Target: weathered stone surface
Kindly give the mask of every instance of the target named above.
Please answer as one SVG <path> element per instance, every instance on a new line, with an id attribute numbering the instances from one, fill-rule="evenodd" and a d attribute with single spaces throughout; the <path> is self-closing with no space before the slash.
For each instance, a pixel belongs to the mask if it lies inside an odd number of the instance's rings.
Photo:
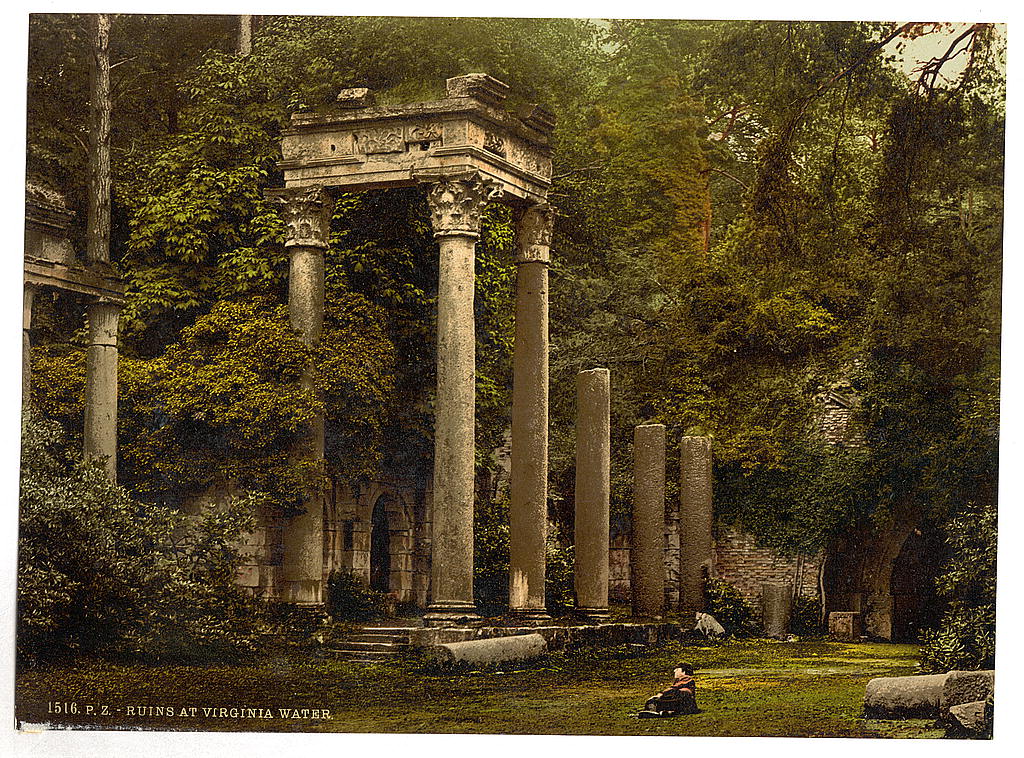
<path id="1" fill-rule="evenodd" d="M 947 725 L 947 736 L 986 737 L 991 736 L 993 725 L 993 717 L 992 700 L 986 701 L 975 701 L 950 707 Z"/>
<path id="2" fill-rule="evenodd" d="M 789 635 L 792 607 L 793 590 L 790 584 L 763 584 L 762 589 L 762 621 L 765 634 L 770 638 L 783 639 Z"/>
<path id="3" fill-rule="evenodd" d="M 266 190 L 265 195 L 268 200 L 279 205 L 286 227 L 285 247 L 304 246 L 326 249 L 328 245 L 330 220 L 333 207 L 333 199 L 322 187 L 316 186 Z"/>
<path id="4" fill-rule="evenodd" d="M 373 93 L 370 89 L 363 87 L 342 89 L 337 96 L 336 101 L 339 107 L 348 108 L 360 108 L 375 106 L 375 97 Z"/>
<path id="5" fill-rule="evenodd" d="M 90 304 L 87 308 L 89 343 L 86 359 L 84 431 L 84 453 L 87 458 L 106 459 L 105 468 L 110 479 L 115 481 L 117 468 L 118 329 L 121 304 L 102 300 Z"/>
<path id="6" fill-rule="evenodd" d="M 686 436 L 682 438 L 680 444 L 680 585 L 679 594 L 680 610 L 685 616 L 704 609 L 703 585 L 705 576 L 712 570 L 712 460 L 711 439 L 707 437 Z"/>
<path id="7" fill-rule="evenodd" d="M 951 671 L 946 676 L 941 694 L 939 717 L 947 723 L 950 719 L 950 712 L 952 707 L 966 703 L 982 701 L 994 696 L 994 670 L 982 670 L 980 671 Z"/>
<path id="8" fill-rule="evenodd" d="M 474 73 L 446 79 L 446 89 L 448 97 L 471 97 L 494 104 L 500 103 L 506 99 L 510 89 L 508 85 L 484 73 Z"/>
<path id="9" fill-rule="evenodd" d="M 578 612 L 600 620 L 607 615 L 608 610 L 610 483 L 610 373 L 608 369 L 600 368 L 581 372 L 577 376 L 577 419 L 575 505 L 575 563 L 574 578 Z"/>
<path id="10" fill-rule="evenodd" d="M 438 644 L 533 634 L 539 634 L 546 639 L 549 650 L 571 648 L 578 645 L 614 645 L 619 644 L 652 645 L 679 638 L 681 630 L 677 623 L 662 622 L 658 623 L 606 623 L 583 626 L 530 626 L 494 627 L 478 626 L 462 628 L 456 627 L 425 627 L 410 629 L 410 643 L 415 647 L 428 648 Z"/>
<path id="11" fill-rule="evenodd" d="M 924 718 L 933 718 L 939 716 L 939 710 L 946 674 L 876 678 L 869 681 L 866 687 L 864 703 L 865 717 L 883 719 L 915 717 Z"/>
<path id="12" fill-rule="evenodd" d="M 693 630 L 699 632 L 706 637 L 715 636 L 721 636 L 727 633 L 725 629 L 712 615 L 698 611 L 695 615 L 696 624 Z"/>
<path id="13" fill-rule="evenodd" d="M 548 265 L 552 215 L 548 206 L 529 209 L 520 216 L 517 236 L 520 254 L 517 261 L 511 440 L 509 608 L 511 612 L 539 619 L 546 618 L 545 583 L 547 519 L 549 340 Z"/>
<path id="14" fill-rule="evenodd" d="M 426 623 L 446 623 L 475 615 L 473 592 L 473 517 L 475 449 L 475 327 L 474 304 L 475 278 L 475 243 L 481 217 L 490 189 L 477 177 L 468 175 L 455 180 L 440 182 L 428 191 L 428 203 L 440 251 L 437 309 L 437 392 L 435 408 L 435 451 L 433 484 L 432 595 Z"/>
<path id="15" fill-rule="evenodd" d="M 660 618 L 664 611 L 664 560 L 662 555 L 665 523 L 665 457 L 666 437 L 665 426 L 661 424 L 640 425 L 634 429 L 634 484 L 632 522 L 632 607 L 634 616 Z"/>
<path id="16" fill-rule="evenodd" d="M 23 331 L 22 392 L 22 406 L 28 406 L 31 398 L 31 342 L 30 333 L 35 292 L 36 288 L 26 283 L 23 292 Z"/>
<path id="17" fill-rule="evenodd" d="M 431 656 L 439 661 L 483 665 L 491 665 L 537 658 L 547 653 L 548 645 L 545 637 L 537 633 L 493 638 L 461 642 L 444 643 L 428 649 Z"/>
<path id="18" fill-rule="evenodd" d="M 857 642 L 861 639 L 861 613 L 849 611 L 832 611 L 828 617 L 828 628 L 830 637 L 839 641 Z"/>

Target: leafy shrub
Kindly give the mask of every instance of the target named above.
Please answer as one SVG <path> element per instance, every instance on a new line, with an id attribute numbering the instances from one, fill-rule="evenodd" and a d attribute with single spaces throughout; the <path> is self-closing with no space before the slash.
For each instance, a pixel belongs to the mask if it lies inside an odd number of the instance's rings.
<path id="1" fill-rule="evenodd" d="M 797 635 L 804 636 L 817 635 L 821 633 L 821 607 L 817 596 L 801 596 L 795 599 L 792 610 L 791 625 L 792 632 Z"/>
<path id="2" fill-rule="evenodd" d="M 995 660 L 995 604 L 974 608 L 969 607 L 962 603 L 954 603 L 944 615 L 939 628 L 935 630 L 926 630 L 922 633 L 921 666 L 925 671 L 942 672 L 953 670 L 993 669 Z"/>
<path id="3" fill-rule="evenodd" d="M 509 515 L 510 503 L 506 490 L 493 499 L 482 497 L 476 502 L 474 525 L 474 595 L 480 606 L 480 610 L 486 614 L 492 611 L 499 612 L 508 601 L 508 589 L 510 554 L 510 528 Z"/>
<path id="4" fill-rule="evenodd" d="M 26 416 L 23 422 L 22 474 L 20 500 L 18 588 L 18 650 L 23 662 L 78 653 L 121 655 L 150 659 L 190 659 L 239 655 L 253 648 L 255 615 L 253 603 L 233 582 L 240 558 L 237 544 L 252 522 L 244 503 L 195 518 L 165 507 L 135 502 L 124 489 L 110 482 L 100 467 L 86 463 L 65 447 L 59 425 Z"/>
<path id="5" fill-rule="evenodd" d="M 726 629 L 729 634 L 735 635 L 756 632 L 755 616 L 753 608 L 746 601 L 735 587 L 724 580 L 708 577 L 704 584 L 704 593 L 705 609 Z"/>
<path id="6" fill-rule="evenodd" d="M 564 545 L 553 535 L 549 533 L 546 548 L 545 600 L 548 613 L 555 616 L 570 613 L 575 606 L 574 561 L 573 545 Z"/>
<path id="7" fill-rule="evenodd" d="M 332 571 L 328 579 L 326 603 L 328 612 L 335 621 L 369 621 L 389 614 L 389 600 L 386 594 L 366 586 L 355 572 L 345 569 Z"/>

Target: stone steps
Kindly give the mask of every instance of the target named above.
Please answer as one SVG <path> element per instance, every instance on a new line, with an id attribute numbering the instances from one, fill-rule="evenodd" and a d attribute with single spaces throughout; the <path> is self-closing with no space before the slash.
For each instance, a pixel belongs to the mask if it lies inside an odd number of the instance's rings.
<path id="1" fill-rule="evenodd" d="M 326 652 L 337 659 L 355 663 L 369 664 L 386 662 L 408 650 L 410 646 L 409 627 L 363 627 L 359 632 L 351 633 L 340 639 L 330 640 L 325 643 Z"/>

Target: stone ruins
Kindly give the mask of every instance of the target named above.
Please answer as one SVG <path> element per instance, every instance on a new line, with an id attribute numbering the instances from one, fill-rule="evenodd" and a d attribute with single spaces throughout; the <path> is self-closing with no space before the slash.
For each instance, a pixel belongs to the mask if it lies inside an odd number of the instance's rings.
<path id="1" fill-rule="evenodd" d="M 83 310 L 88 333 L 84 412 L 84 452 L 87 457 L 102 460 L 110 479 L 116 479 L 117 459 L 117 418 L 118 328 L 120 312 L 124 302 L 124 290 L 120 277 L 108 260 L 91 260 L 78 257 L 69 239 L 69 230 L 73 216 L 61 195 L 38 179 L 30 178 L 26 185 L 22 390 L 23 402 L 27 404 L 31 388 L 30 338 L 33 310 L 38 298 L 70 298 Z"/>
<path id="2" fill-rule="evenodd" d="M 238 581 L 260 598 L 316 607 L 323 602 L 326 579 L 334 569 L 350 569 L 395 600 L 427 607 L 426 624 L 444 627 L 477 618 L 473 592 L 473 542 L 475 389 L 474 260 L 485 205 L 499 201 L 512 207 L 518 241 L 509 487 L 511 502 L 509 613 L 527 625 L 548 619 L 545 604 L 548 449 L 548 274 L 553 216 L 547 197 L 552 175 L 552 115 L 537 104 L 506 110 L 507 86 L 483 73 L 450 78 L 442 100 L 378 107 L 368 89 L 344 89 L 331 113 L 297 113 L 282 137 L 284 187 L 266 191 L 286 220 L 289 257 L 288 308 L 292 325 L 309 345 L 320 340 L 324 315 L 324 253 L 328 245 L 333 198 L 337 193 L 417 186 L 426 194 L 439 256 L 435 449 L 432 488 L 382 479 L 354 490 L 338 485 L 310 498 L 300 516 L 264 513 Z M 774 636 L 787 634 L 793 598 L 822 591 L 820 556 L 780 558 L 735 530 L 714 525 L 712 505 L 712 451 L 710 437 L 683 436 L 680 441 L 680 501 L 666 504 L 665 486 L 667 430 L 659 424 L 640 425 L 634 431 L 634 501 L 629 526 L 610 522 L 610 371 L 597 368 L 578 373 L 575 511 L 575 588 L 579 613 L 597 622 L 608 619 L 609 599 L 631 600 L 635 617 L 657 621 L 670 609 L 691 615 L 704 609 L 703 585 L 707 577 L 726 578 L 757 608 Z M 40 297 L 73 297 L 82 303 L 88 325 L 85 455 L 103 460 L 112 480 L 117 466 L 117 334 L 124 294 L 120 278 L 108 260 L 80 260 L 67 239 L 71 216 L 60 196 L 37 181 L 27 186 L 23 387 L 27 399 L 30 386 L 29 346 L 33 303 Z M 896 536 L 877 548 L 848 545 L 863 563 L 861 586 L 833 578 L 828 593 L 835 634 L 857 639 L 863 624 L 873 636 L 891 638 L 893 601 L 888 587 L 894 563 L 912 526 L 898 523 Z M 848 445 L 856 441 L 851 426 L 853 398 L 833 392 L 822 428 Z M 294 454 L 324 456 L 324 419 L 309 424 Z M 301 381 L 313 386 L 311 367 Z M 866 559 L 881 550 L 885 560 Z"/>

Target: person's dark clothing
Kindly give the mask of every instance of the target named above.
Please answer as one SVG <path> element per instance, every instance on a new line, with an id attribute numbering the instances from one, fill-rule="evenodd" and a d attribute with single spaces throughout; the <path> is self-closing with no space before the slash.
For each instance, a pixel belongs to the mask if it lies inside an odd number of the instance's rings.
<path id="1" fill-rule="evenodd" d="M 655 710 L 662 713 L 685 714 L 694 714 L 699 712 L 697 707 L 695 695 L 696 687 L 694 679 L 685 673 L 668 688 L 658 695 L 648 700 L 645 708 L 649 710 Z"/>

